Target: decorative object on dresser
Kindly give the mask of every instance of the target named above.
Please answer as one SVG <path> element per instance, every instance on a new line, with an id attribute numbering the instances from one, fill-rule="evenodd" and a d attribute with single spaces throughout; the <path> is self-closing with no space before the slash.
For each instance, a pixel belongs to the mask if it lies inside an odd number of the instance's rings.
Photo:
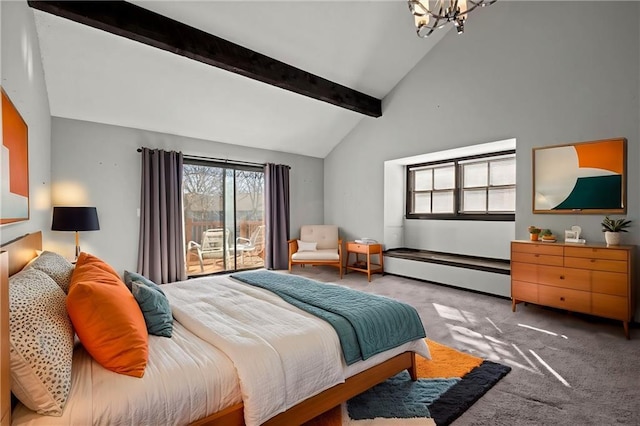
<path id="1" fill-rule="evenodd" d="M 630 220 L 625 220 L 624 218 L 618 219 L 612 219 L 605 215 L 602 225 L 603 229 L 602 230 L 605 234 L 605 240 L 608 245 L 620 245 L 620 233 L 624 232 L 628 232 L 625 228 L 629 227 L 631 222 Z"/>
<path id="2" fill-rule="evenodd" d="M 384 274 L 384 265 L 382 245 L 378 243 L 364 242 L 360 243 L 356 241 L 350 241 L 346 243 L 346 265 L 345 274 L 349 270 L 353 270 L 363 272 L 367 274 L 369 283 L 371 281 L 371 274 L 376 273 Z M 380 264 L 372 263 L 371 255 L 378 255 Z M 355 262 L 349 265 L 349 257 L 351 253 L 355 254 Z M 366 261 L 359 261 L 359 254 L 362 254 L 366 256 Z M 368 239 L 363 239 L 363 241 Z"/>
<path id="3" fill-rule="evenodd" d="M 53 210 L 52 230 L 57 231 L 75 231 L 75 258 L 77 259 L 80 253 L 79 236 L 79 231 L 94 231 L 100 229 L 96 207 L 54 207 Z"/>
<path id="4" fill-rule="evenodd" d="M 544 242 L 554 242 L 556 241 L 556 237 L 555 236 L 550 229 L 544 229 L 541 233 L 541 240 Z"/>
<path id="5" fill-rule="evenodd" d="M 623 322 L 625 336 L 629 339 L 629 323 L 633 317 L 635 306 L 635 256 L 636 246 L 616 246 L 612 248 L 602 244 L 579 245 L 564 243 L 549 245 L 524 241 L 511 241 L 511 286 L 512 310 L 516 312 L 516 303 L 527 302 L 619 320 Z"/>
<path id="6" fill-rule="evenodd" d="M 542 230 L 541 229 L 533 225 L 528 227 L 528 231 L 530 235 L 530 240 L 533 241 L 538 241 L 539 237 L 539 233 L 540 234 Z"/>
<path id="7" fill-rule="evenodd" d="M 571 227 L 571 230 L 565 230 L 565 243 L 572 243 L 585 244 L 586 240 L 585 239 L 581 239 L 580 236 L 582 230 L 580 226 L 575 225 Z"/>

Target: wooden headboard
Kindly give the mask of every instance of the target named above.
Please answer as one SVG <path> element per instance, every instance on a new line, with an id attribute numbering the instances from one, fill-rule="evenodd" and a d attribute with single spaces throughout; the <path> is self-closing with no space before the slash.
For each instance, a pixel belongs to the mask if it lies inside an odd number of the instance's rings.
<path id="1" fill-rule="evenodd" d="M 10 426 L 11 404 L 10 375 L 9 338 L 9 294 L 8 277 L 21 270 L 32 258 L 36 257 L 36 250 L 42 250 L 42 232 L 37 232 L 24 236 L 5 244 L 0 247 L 0 362 L 0 426 Z"/>

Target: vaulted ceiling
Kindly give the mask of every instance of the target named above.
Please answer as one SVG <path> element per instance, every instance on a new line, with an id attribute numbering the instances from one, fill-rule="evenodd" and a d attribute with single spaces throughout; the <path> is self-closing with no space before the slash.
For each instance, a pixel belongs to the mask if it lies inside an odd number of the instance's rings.
<path id="1" fill-rule="evenodd" d="M 238 145 L 274 150 L 323 158 L 362 120 L 380 119 L 358 112 L 358 108 L 345 107 L 279 87 L 136 41 L 40 10 L 34 10 L 51 111 L 54 116 L 136 128 Z M 415 65 L 447 33 L 443 29 L 426 39 L 416 37 L 406 1 L 384 1 L 134 1 L 135 5 L 195 28 L 345 87 L 349 95 L 358 93 L 382 100 Z M 341 93 L 332 97 L 345 100 Z"/>

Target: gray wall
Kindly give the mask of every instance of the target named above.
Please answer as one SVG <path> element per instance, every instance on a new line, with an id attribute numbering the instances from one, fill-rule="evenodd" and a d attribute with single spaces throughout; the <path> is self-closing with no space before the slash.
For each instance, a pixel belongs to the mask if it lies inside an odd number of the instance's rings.
<path id="1" fill-rule="evenodd" d="M 380 239 L 383 234 L 383 161 L 397 158 L 509 138 L 517 138 L 517 195 L 516 238 L 526 238 L 526 227 L 532 223 L 559 232 L 574 224 L 580 225 L 587 240 L 601 241 L 600 215 L 533 215 L 531 211 L 531 147 L 624 136 L 628 139 L 629 175 L 628 218 L 639 220 L 638 192 L 633 190 L 638 181 L 639 143 L 638 113 L 639 77 L 638 2 L 622 2 L 615 5 L 598 2 L 499 2 L 489 8 L 478 11 L 471 16 L 464 37 L 450 32 L 401 82 L 384 100 L 382 118 L 364 120 L 325 160 L 325 221 L 341 224 L 350 236 L 365 235 Z M 640 231 L 632 231 L 625 241 L 633 243 L 640 241 Z"/>
<path id="2" fill-rule="evenodd" d="M 1 68 L 2 86 L 28 126 L 30 220 L 0 226 L 0 241 L 4 243 L 27 233 L 51 227 L 51 204 L 50 191 L 51 171 L 50 152 L 51 123 L 47 93 L 45 85 L 40 52 L 32 10 L 28 7 L 26 2 L 2 1 L 0 5 L 1 15 Z"/>
<path id="3" fill-rule="evenodd" d="M 383 116 L 378 119 L 365 119 L 325 160 L 325 221 L 342 225 L 347 237 L 367 236 L 383 240 L 383 161 L 514 137 L 517 141 L 517 206 L 515 238 L 527 238 L 527 226 L 533 224 L 559 232 L 576 224 L 582 226 L 584 238 L 590 241 L 604 241 L 599 225 L 603 215 L 544 215 L 532 213 L 532 178 L 531 151 L 532 147 L 619 137 L 628 138 L 628 217 L 636 222 L 623 242 L 640 244 L 640 210 L 637 186 L 640 168 L 639 129 L 639 91 L 640 69 L 639 4 L 634 2 L 516 2 L 502 1 L 470 15 L 463 37 L 451 31 L 398 85 L 383 101 Z M 497 244 L 508 245 L 507 238 Z M 494 238 L 485 244 L 496 244 Z M 481 223 L 476 232 L 482 233 Z"/>
<path id="4" fill-rule="evenodd" d="M 52 205 L 89 205 L 97 207 L 101 227 L 100 231 L 81 233 L 80 240 L 82 249 L 101 257 L 119 271 L 136 268 L 139 221 L 137 214 L 140 194 L 141 158 L 136 148 L 145 147 L 182 151 L 186 155 L 202 156 L 260 163 L 270 162 L 290 165 L 291 201 L 291 232 L 294 237 L 302 224 L 323 223 L 323 159 L 272 151 L 249 148 L 135 129 L 53 117 L 52 122 Z M 58 252 L 73 256 L 74 241 L 72 233 L 50 232 L 48 237 Z"/>

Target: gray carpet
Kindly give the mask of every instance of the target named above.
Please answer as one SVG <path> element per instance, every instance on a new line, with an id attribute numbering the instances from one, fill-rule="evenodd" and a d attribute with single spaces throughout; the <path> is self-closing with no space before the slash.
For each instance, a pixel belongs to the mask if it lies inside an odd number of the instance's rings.
<path id="1" fill-rule="evenodd" d="M 511 311 L 511 300 L 390 275 L 374 275 L 370 284 L 364 274 L 351 272 L 341 280 L 335 267 L 294 267 L 294 273 L 321 281 L 341 284 L 356 289 L 394 298 L 412 305 L 418 310 L 427 331 L 427 337 L 465 352 L 512 366 L 512 371 L 456 421 L 455 425 L 640 425 L 640 330 L 636 327 L 631 328 L 631 341 L 625 339 L 621 323 L 532 305 L 519 304 L 515 313 Z"/>

